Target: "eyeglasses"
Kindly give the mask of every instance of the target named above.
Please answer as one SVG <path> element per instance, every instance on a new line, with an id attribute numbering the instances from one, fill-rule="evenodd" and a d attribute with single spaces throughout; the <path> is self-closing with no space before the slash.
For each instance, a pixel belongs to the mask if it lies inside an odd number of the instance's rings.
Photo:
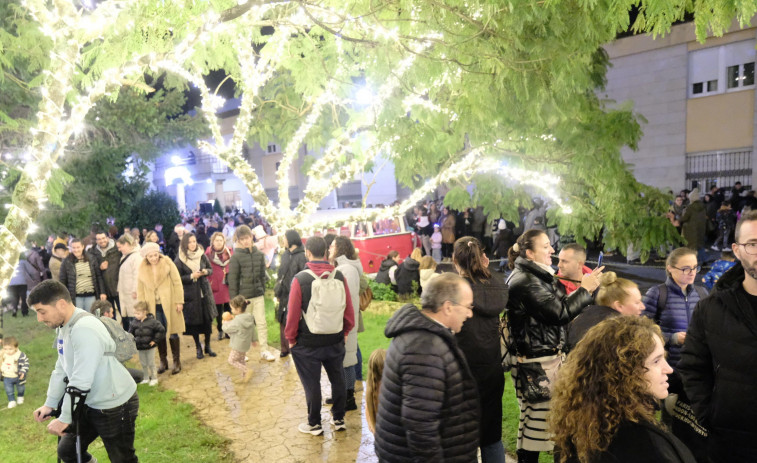
<path id="1" fill-rule="evenodd" d="M 692 275 L 697 273 L 701 270 L 701 266 L 691 267 L 686 267 L 680 268 L 673 266 L 670 267 L 673 268 L 682 272 L 683 274 L 688 275 Z"/>
<path id="2" fill-rule="evenodd" d="M 757 255 L 757 243 L 753 242 L 749 242 L 751 243 L 734 243 L 739 246 L 743 246 L 746 253 L 752 255 Z"/>
<path id="3" fill-rule="evenodd" d="M 473 305 L 463 305 L 453 300 L 449 300 L 453 305 L 457 305 L 468 309 L 472 311 L 473 309 Z"/>

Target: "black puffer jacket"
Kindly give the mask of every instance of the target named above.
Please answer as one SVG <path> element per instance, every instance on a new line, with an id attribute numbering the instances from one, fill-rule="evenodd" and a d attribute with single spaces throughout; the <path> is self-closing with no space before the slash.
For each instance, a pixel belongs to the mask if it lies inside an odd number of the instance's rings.
<path id="1" fill-rule="evenodd" d="M 757 314 L 742 286 L 745 276 L 743 266 L 739 262 L 719 279 L 712 294 L 698 303 L 690 322 L 680 361 L 677 368 L 697 419 L 709 431 L 708 452 L 713 461 L 753 461 L 757 452 Z"/>
<path id="2" fill-rule="evenodd" d="M 146 318 L 142 321 L 135 319 L 132 320 L 129 325 L 129 332 L 134 336 L 137 349 L 140 350 L 147 350 L 156 346 L 158 342 L 162 341 L 165 337 L 165 329 L 161 323 L 155 318 L 153 314 L 148 313 Z M 156 344 L 154 345 L 150 345 L 153 340 Z"/>
<path id="3" fill-rule="evenodd" d="M 379 270 L 376 276 L 375 281 L 382 284 L 391 285 L 391 280 L 389 276 L 389 270 L 393 267 L 398 265 L 397 262 L 392 259 L 384 259 L 381 263 Z"/>
<path id="4" fill-rule="evenodd" d="M 209 275 L 201 277 L 197 280 L 192 279 L 191 275 L 193 272 L 178 256 L 174 261 L 182 281 L 184 296 L 183 314 L 186 325 L 203 325 L 208 326 L 217 315 L 217 311 L 212 291 L 207 276 L 212 275 L 212 267 L 208 258 L 203 252 L 200 261 L 200 270 L 206 270 Z"/>
<path id="5" fill-rule="evenodd" d="M 231 299 L 240 294 L 248 299 L 265 295 L 264 294 L 265 283 L 267 278 L 266 272 L 265 255 L 254 246 L 251 248 L 236 248 L 230 260 L 228 267 L 228 272 L 229 294 Z"/>
<path id="6" fill-rule="evenodd" d="M 412 293 L 412 282 L 414 281 L 418 282 L 418 289 L 420 292 L 420 283 L 419 262 L 409 257 L 403 261 L 403 262 L 395 274 L 395 280 L 396 278 L 398 288 L 397 293 L 401 295 L 407 295 Z"/>
<path id="7" fill-rule="evenodd" d="M 502 437 L 502 397 L 504 385 L 504 373 L 501 362 L 501 347 L 499 325 L 500 316 L 504 312 L 508 297 L 508 288 L 501 276 L 495 276 L 484 282 L 475 282 L 469 279 L 473 293 L 473 316 L 465 321 L 460 332 L 455 336 L 476 381 L 482 407 L 480 429 L 481 447 L 500 441 Z"/>
<path id="8" fill-rule="evenodd" d="M 275 295 L 279 301 L 279 306 L 276 313 L 277 319 L 282 324 L 286 319 L 286 312 L 292 280 L 297 273 L 306 269 L 307 258 L 305 255 L 304 246 L 300 245 L 291 252 L 288 248 L 282 255 L 280 267 L 278 271 L 278 280 L 275 289 Z"/>
<path id="9" fill-rule="evenodd" d="M 566 339 L 565 326 L 574 318 L 579 315 L 584 308 L 593 303 L 593 297 L 586 289 L 580 288 L 567 297 L 563 286 L 557 284 L 554 276 L 533 262 L 519 256 L 515 262 L 515 269 L 508 279 L 509 296 L 507 307 L 511 333 L 515 340 L 518 355 L 533 358 L 556 354 L 563 349 Z"/>
<path id="10" fill-rule="evenodd" d="M 479 403 L 474 379 L 451 331 L 422 314 L 414 305 L 408 304 L 397 311 L 386 324 L 385 335 L 393 339 L 387 352 L 380 392 L 380 400 L 376 420 L 375 448 L 381 462 L 475 462 L 479 439 Z"/>
<path id="11" fill-rule="evenodd" d="M 76 296 L 76 274 L 75 263 L 78 261 L 72 252 L 61 262 L 60 278 L 60 282 L 66 286 L 70 294 L 73 302 Z M 94 261 L 85 253 L 84 253 L 89 263 L 92 277 L 95 295 L 96 299 L 99 299 L 99 294 L 105 294 L 105 287 L 101 272 L 99 272 Z"/>

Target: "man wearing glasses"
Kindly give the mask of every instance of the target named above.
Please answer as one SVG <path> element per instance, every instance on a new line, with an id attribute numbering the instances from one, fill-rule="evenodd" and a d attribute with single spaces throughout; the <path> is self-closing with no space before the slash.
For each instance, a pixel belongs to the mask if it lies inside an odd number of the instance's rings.
<path id="1" fill-rule="evenodd" d="M 458 347 L 454 334 L 460 331 L 464 322 L 472 316 L 473 294 L 469 284 L 461 277 L 452 273 L 443 273 L 428 284 L 421 297 L 422 310 L 409 303 L 397 311 L 388 322 L 385 331 L 386 337 L 393 338 L 386 355 L 376 422 L 375 447 L 380 460 L 384 462 L 442 461 L 475 461 L 479 440 L 479 402 L 476 384 L 462 352 Z"/>
<path id="2" fill-rule="evenodd" d="M 742 216 L 735 229 L 735 242 L 731 246 L 740 263 L 724 274 L 716 283 L 713 294 L 699 303 L 690 323 L 678 369 L 696 417 L 709 432 L 707 443 L 707 456 L 710 462 L 753 462 L 757 453 L 757 211 L 750 211 Z"/>

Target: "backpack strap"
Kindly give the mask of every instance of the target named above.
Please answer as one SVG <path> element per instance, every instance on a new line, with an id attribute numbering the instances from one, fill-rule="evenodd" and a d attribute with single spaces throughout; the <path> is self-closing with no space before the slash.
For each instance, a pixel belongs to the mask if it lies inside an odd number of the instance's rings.
<path id="1" fill-rule="evenodd" d="M 701 300 L 708 296 L 708 295 L 704 287 L 698 286 L 694 286 L 694 288 L 698 294 L 700 299 Z"/>
<path id="2" fill-rule="evenodd" d="M 658 285 L 659 293 L 657 303 L 657 308 L 654 319 L 655 323 L 659 325 L 662 313 L 664 309 L 667 302 L 668 295 L 668 291 L 667 287 L 665 283 Z"/>

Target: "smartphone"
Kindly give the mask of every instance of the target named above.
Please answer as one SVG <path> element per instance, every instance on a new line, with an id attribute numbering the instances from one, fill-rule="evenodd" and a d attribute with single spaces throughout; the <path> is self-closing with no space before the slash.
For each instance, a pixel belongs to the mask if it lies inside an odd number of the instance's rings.
<path id="1" fill-rule="evenodd" d="M 597 268 L 601 267 L 603 263 L 603 259 L 604 255 L 603 251 L 600 251 L 598 258 L 597 264 L 596 268 Z"/>

